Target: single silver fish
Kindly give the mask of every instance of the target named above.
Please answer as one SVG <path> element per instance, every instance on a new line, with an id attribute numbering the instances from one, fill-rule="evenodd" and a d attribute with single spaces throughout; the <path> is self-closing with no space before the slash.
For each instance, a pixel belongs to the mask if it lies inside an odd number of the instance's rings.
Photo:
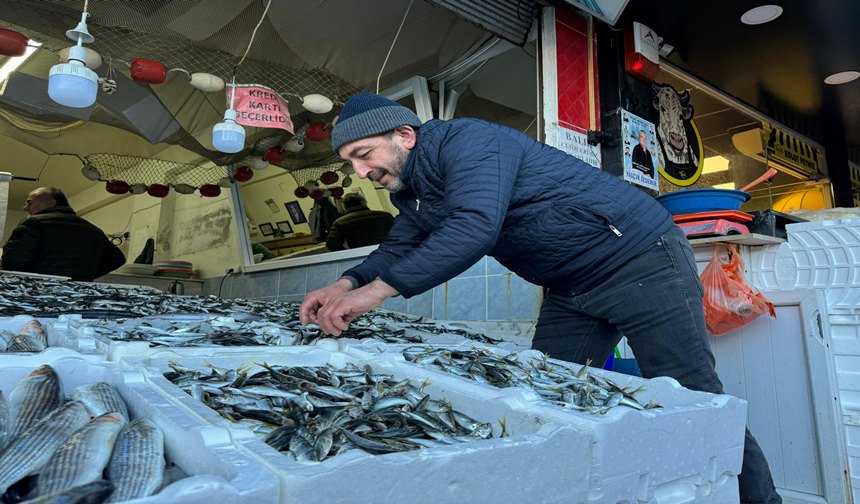
<path id="1" fill-rule="evenodd" d="M 17 385 L 10 395 L 9 402 L 9 409 L 11 416 L 12 428 L 9 433 L 9 442 L 28 427 L 51 411 L 60 406 L 63 402 L 60 380 L 55 370 L 50 365 L 43 365 L 33 371 Z"/>
<path id="2" fill-rule="evenodd" d="M 118 435 L 125 422 L 125 417 L 116 412 L 109 412 L 95 418 L 73 434 L 58 448 L 39 474 L 37 491 L 39 495 L 47 495 L 78 486 L 100 479 L 109 461 Z"/>
<path id="3" fill-rule="evenodd" d="M 147 419 L 138 418 L 123 427 L 116 441 L 107 469 L 107 477 L 116 487 L 108 502 L 118 502 L 145 497 L 154 494 L 162 484 L 165 467 L 163 434 L 160 429 Z"/>
<path id="4" fill-rule="evenodd" d="M 83 405 L 75 401 L 69 401 L 29 427 L 17 437 L 11 440 L 7 447 L 0 455 L 0 494 L 4 493 L 10 486 L 29 474 L 34 474 L 40 471 L 59 447 L 76 431 L 89 421 L 89 414 Z"/>
<path id="5" fill-rule="evenodd" d="M 71 399 L 81 402 L 88 410 L 92 416 L 99 416 L 109 412 L 119 412 L 125 419 L 129 418 L 126 404 L 115 387 L 104 381 L 95 383 L 78 386 L 71 392 Z"/>

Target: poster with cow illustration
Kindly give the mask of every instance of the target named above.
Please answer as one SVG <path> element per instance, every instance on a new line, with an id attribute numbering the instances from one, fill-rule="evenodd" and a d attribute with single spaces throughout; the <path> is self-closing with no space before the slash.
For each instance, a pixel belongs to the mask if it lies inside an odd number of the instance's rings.
<path id="1" fill-rule="evenodd" d="M 701 174 L 703 148 L 700 135 L 693 119 L 694 110 L 690 102 L 690 93 L 686 90 L 680 93 L 668 84 L 653 83 L 653 105 L 659 112 L 659 121 L 657 127 L 657 153 L 659 173 L 671 183 L 684 187 L 694 184 L 699 178 Z"/>
<path id="2" fill-rule="evenodd" d="M 656 150 L 656 137 L 654 124 L 621 108 L 622 126 L 623 164 L 624 170 L 623 179 L 632 183 L 659 192 L 659 187 L 656 168 L 658 164 Z"/>

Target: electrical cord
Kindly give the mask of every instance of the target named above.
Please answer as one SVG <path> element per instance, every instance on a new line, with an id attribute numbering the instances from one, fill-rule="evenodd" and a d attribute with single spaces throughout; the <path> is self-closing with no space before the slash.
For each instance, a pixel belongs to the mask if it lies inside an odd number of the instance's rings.
<path id="1" fill-rule="evenodd" d="M 409 6 L 408 6 L 397 31 L 390 47 L 381 68 L 376 81 L 376 92 L 378 95 L 379 92 L 381 76 L 387 63 L 403 27 L 414 0 L 410 0 Z"/>
<path id="2" fill-rule="evenodd" d="M 221 280 L 219 284 L 218 294 L 217 297 L 220 298 L 221 296 L 223 285 L 224 282 L 227 277 L 234 273 L 234 269 L 230 267 L 225 275 Z"/>

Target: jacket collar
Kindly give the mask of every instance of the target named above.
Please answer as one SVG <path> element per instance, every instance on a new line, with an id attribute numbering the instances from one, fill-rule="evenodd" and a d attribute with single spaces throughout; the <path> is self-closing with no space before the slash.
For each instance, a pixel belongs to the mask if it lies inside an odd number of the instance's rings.
<path id="1" fill-rule="evenodd" d="M 56 207 L 47 208 L 33 215 L 41 215 L 51 213 L 62 213 L 67 214 L 76 215 L 76 213 L 71 207 L 65 206 L 54 206 Z"/>

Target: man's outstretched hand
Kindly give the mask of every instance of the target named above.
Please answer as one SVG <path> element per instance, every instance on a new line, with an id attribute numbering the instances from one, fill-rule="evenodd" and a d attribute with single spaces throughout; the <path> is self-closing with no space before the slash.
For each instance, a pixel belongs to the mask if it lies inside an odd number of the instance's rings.
<path id="1" fill-rule="evenodd" d="M 338 336 L 349 327 L 350 322 L 359 316 L 379 306 L 389 297 L 397 296 L 398 292 L 386 283 L 378 279 L 360 288 L 351 291 L 352 285 L 348 280 L 342 279 L 337 282 L 324 288 L 309 293 L 300 307 L 300 320 L 303 324 L 316 323 L 324 333 L 333 336 Z"/>

